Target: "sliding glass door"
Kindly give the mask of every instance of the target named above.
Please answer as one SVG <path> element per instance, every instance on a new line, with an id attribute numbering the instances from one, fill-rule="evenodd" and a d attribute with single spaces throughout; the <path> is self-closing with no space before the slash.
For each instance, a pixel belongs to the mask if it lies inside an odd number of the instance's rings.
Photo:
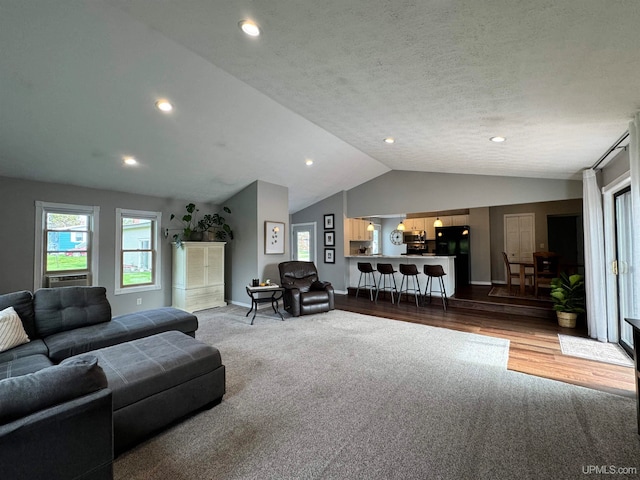
<path id="1" fill-rule="evenodd" d="M 630 353 L 633 349 L 633 340 L 632 329 L 624 319 L 629 318 L 632 312 L 633 278 L 631 274 L 632 254 L 632 234 L 631 230 L 632 216 L 630 187 L 622 190 L 614 195 L 616 230 L 616 258 L 614 262 L 613 269 L 617 276 L 618 304 L 618 318 L 620 335 L 619 342 Z"/>

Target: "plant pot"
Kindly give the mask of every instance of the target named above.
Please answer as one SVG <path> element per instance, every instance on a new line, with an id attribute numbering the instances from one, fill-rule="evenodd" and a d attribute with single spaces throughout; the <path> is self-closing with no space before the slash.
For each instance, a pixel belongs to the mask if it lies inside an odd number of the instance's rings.
<path id="1" fill-rule="evenodd" d="M 204 237 L 204 233 L 202 232 L 191 232 L 189 239 L 191 241 L 202 241 Z"/>
<path id="2" fill-rule="evenodd" d="M 571 312 L 563 312 L 557 311 L 557 317 L 559 326 L 564 327 L 571 328 L 575 328 L 576 326 L 577 313 Z"/>

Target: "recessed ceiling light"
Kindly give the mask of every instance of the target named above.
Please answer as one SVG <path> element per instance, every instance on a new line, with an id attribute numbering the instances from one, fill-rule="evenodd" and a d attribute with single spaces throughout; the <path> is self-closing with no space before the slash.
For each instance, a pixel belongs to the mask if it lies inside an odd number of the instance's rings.
<path id="1" fill-rule="evenodd" d="M 133 166 L 138 164 L 137 160 L 134 157 L 130 156 L 124 156 L 123 159 L 123 161 L 126 165 Z"/>
<path id="2" fill-rule="evenodd" d="M 309 166 L 313 165 L 313 163 L 314 163 L 312 159 L 306 159 L 305 162 L 306 165 Z"/>
<path id="3" fill-rule="evenodd" d="M 392 144 L 395 143 L 395 139 L 392 137 L 386 137 L 385 139 L 384 137 L 384 142 L 388 144 Z"/>
<path id="4" fill-rule="evenodd" d="M 157 109 L 163 112 L 167 113 L 172 111 L 173 110 L 173 106 L 168 100 L 164 99 L 160 99 L 156 101 L 155 105 Z"/>
<path id="5" fill-rule="evenodd" d="M 244 33 L 250 36 L 255 37 L 259 36 L 261 33 L 259 26 L 254 22 L 250 20 L 243 20 L 239 22 L 239 26 Z"/>
<path id="6" fill-rule="evenodd" d="M 500 136 L 495 136 L 490 138 L 490 141 L 497 143 L 501 143 L 507 140 L 505 139 L 507 138 Z"/>

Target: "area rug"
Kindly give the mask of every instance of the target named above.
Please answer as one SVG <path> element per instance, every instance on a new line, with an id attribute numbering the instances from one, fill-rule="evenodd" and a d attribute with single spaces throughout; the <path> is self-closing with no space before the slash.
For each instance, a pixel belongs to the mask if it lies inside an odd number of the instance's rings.
<path id="1" fill-rule="evenodd" d="M 633 361 L 619 345 L 612 343 L 601 342 L 596 340 L 587 338 L 558 334 L 561 349 L 563 354 L 587 359 L 602 362 L 620 365 L 628 367 L 634 367 Z"/>
<path id="2" fill-rule="evenodd" d="M 145 480 L 170 478 L 174 480 L 297 479 L 322 480 L 334 479 L 403 480 L 583 478 L 591 465 L 637 468 L 640 456 L 634 399 L 592 390 L 507 370 L 508 340 L 340 311 L 293 318 L 258 314 L 252 327 L 245 308 L 225 307 L 197 313 L 201 325 L 195 337 L 217 347 L 227 368 L 227 391 L 221 404 L 184 420 L 118 457 L 113 464 L 115 480 Z"/>
<path id="3" fill-rule="evenodd" d="M 487 296 L 494 297 L 533 300 L 548 303 L 553 302 L 549 296 L 543 296 L 537 297 L 531 292 L 527 291 L 523 294 L 521 294 L 518 286 L 512 288 L 510 293 L 508 286 L 493 286 Z"/>

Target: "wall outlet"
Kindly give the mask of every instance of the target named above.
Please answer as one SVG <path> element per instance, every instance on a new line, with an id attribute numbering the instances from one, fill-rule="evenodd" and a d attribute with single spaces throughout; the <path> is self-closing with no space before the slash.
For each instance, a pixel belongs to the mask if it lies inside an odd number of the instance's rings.
<path id="1" fill-rule="evenodd" d="M 137 298 L 136 300 L 136 304 L 138 305 L 142 305 L 142 298 Z"/>

